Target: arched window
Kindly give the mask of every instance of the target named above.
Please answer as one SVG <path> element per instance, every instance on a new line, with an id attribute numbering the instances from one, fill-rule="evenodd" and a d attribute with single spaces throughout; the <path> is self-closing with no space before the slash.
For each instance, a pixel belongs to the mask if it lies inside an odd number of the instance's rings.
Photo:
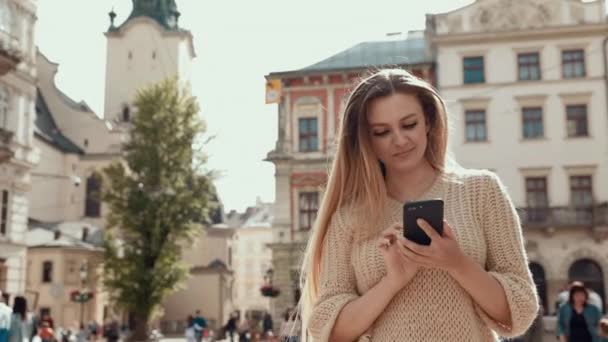
<path id="1" fill-rule="evenodd" d="M 605 288 L 602 269 L 595 261 L 588 259 L 580 259 L 572 264 L 569 270 L 569 281 L 581 281 L 587 288 L 596 292 L 601 298 L 603 303 L 605 303 Z M 606 307 L 604 304 L 603 309 L 606 313 Z"/>
<path id="2" fill-rule="evenodd" d="M 101 205 L 101 201 L 100 197 L 101 193 L 101 177 L 98 173 L 94 173 L 87 178 L 86 187 L 85 217 L 100 217 Z"/>
<path id="3" fill-rule="evenodd" d="M 548 312 L 547 301 L 546 285 L 546 281 L 545 270 L 541 264 L 534 262 L 529 263 L 529 268 L 532 274 L 534 282 L 536 286 L 540 302 L 545 314 Z"/>

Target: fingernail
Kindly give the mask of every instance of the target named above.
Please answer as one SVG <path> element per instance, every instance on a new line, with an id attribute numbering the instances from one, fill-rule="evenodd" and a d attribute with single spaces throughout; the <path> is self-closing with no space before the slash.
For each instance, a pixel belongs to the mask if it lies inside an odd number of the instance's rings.
<path id="1" fill-rule="evenodd" d="M 423 223 L 422 222 L 422 219 L 417 219 L 416 223 L 417 222 L 419 224 Z"/>

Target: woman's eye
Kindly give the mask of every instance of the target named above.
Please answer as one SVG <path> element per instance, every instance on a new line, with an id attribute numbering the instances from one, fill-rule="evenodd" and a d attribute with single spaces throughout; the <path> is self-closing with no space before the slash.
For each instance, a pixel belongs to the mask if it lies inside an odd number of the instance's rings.
<path id="1" fill-rule="evenodd" d="M 406 129 L 413 129 L 417 124 L 417 122 L 413 122 L 415 123 L 403 125 L 403 128 Z"/>
<path id="2" fill-rule="evenodd" d="M 384 131 L 379 131 L 372 133 L 376 136 L 383 136 L 385 135 L 390 131 L 386 130 Z"/>

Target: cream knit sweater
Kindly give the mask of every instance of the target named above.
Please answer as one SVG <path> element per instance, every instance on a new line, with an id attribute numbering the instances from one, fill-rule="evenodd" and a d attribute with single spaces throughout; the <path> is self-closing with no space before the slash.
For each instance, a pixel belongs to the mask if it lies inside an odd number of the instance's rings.
<path id="1" fill-rule="evenodd" d="M 445 203 L 445 218 L 453 228 L 461 250 L 482 266 L 497 279 L 505 290 L 513 323 L 510 328 L 497 324 L 474 302 L 469 294 L 443 270 L 421 268 L 409 284 L 397 293 L 360 341 L 421 341 L 428 342 L 459 341 L 474 342 L 497 341 L 496 333 L 506 337 L 518 336 L 524 333 L 535 318 L 538 307 L 536 291 L 528 266 L 519 219 L 506 191 L 497 176 L 487 171 L 462 170 L 446 172 L 439 177 L 420 199 L 442 198 Z M 313 307 L 308 330 L 314 341 L 327 341 L 339 313 L 346 304 L 362 295 L 380 281 L 386 273 L 383 258 L 376 245 L 376 239 L 357 239 L 354 232 L 363 221 L 358 213 L 349 212 L 341 208 L 334 214 L 324 241 L 318 300 Z M 378 233 L 393 223 L 402 221 L 402 203 L 389 197 L 383 227 L 375 227 Z"/>

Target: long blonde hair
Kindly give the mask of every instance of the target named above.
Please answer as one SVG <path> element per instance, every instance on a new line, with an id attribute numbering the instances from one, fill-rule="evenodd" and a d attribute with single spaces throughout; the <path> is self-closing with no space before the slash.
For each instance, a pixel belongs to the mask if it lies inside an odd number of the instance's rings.
<path id="1" fill-rule="evenodd" d="M 300 284 L 303 290 L 300 302 L 303 327 L 302 332 L 304 341 L 307 335 L 307 326 L 312 307 L 318 296 L 319 279 L 323 242 L 332 216 L 341 206 L 366 207 L 366 213 L 374 213 L 372 220 L 379 220 L 386 202 L 385 171 L 383 166 L 376 158 L 371 147 L 367 117 L 368 105 L 375 99 L 385 97 L 398 92 L 416 96 L 422 107 L 427 124 L 430 128 L 425 158 L 436 171 L 444 171 L 447 143 L 447 120 L 444 102 L 433 87 L 426 82 L 401 69 L 385 69 L 376 72 L 360 81 L 353 90 L 348 100 L 341 120 L 337 138 L 337 148 L 317 217 L 303 257 Z"/>

